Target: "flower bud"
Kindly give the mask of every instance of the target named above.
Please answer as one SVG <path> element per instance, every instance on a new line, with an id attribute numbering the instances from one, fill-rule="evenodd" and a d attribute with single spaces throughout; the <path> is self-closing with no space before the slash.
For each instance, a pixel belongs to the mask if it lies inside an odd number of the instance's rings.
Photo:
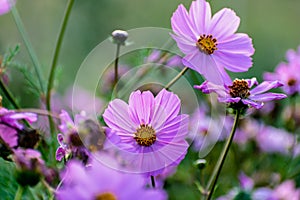
<path id="1" fill-rule="evenodd" d="M 120 30 L 116 30 L 112 32 L 112 38 L 114 43 L 122 45 L 125 45 L 125 42 L 128 37 L 128 33 L 126 31 Z"/>

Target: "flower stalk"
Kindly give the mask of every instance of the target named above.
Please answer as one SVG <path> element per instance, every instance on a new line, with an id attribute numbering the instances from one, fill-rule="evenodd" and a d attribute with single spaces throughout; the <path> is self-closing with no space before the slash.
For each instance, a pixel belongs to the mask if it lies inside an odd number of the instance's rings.
<path id="1" fill-rule="evenodd" d="M 179 79 L 180 77 L 181 79 L 181 75 L 182 76 L 187 72 L 189 68 L 187 67 L 186 67 L 180 71 L 178 75 L 171 80 L 165 87 L 166 90 L 169 90 L 172 85 L 176 83 Z"/>
<path id="2" fill-rule="evenodd" d="M 53 60 L 52 61 L 50 75 L 49 75 L 47 91 L 46 96 L 46 103 L 47 109 L 50 113 L 51 109 L 51 91 L 53 87 L 55 76 L 56 69 L 57 67 L 57 63 L 59 56 L 62 43 L 66 28 L 68 21 L 72 8 L 74 1 L 75 0 L 69 0 L 65 11 L 63 19 L 58 36 L 54 52 Z M 50 115 L 48 118 L 49 118 L 50 132 L 53 134 L 55 128 L 53 120 Z"/>
<path id="3" fill-rule="evenodd" d="M 153 176 L 151 176 L 151 183 L 153 188 L 157 187 L 156 186 L 155 181 L 155 177 Z"/>
<path id="4" fill-rule="evenodd" d="M 22 198 L 22 196 L 24 189 L 23 187 L 19 185 L 15 196 L 14 200 L 21 200 Z"/>
<path id="5" fill-rule="evenodd" d="M 118 81 L 118 63 L 119 59 L 120 49 L 121 44 L 119 43 L 117 43 L 117 46 L 116 55 L 114 67 L 115 71 L 114 76 L 114 80 L 113 87 L 115 87 Z"/>
<path id="6" fill-rule="evenodd" d="M 44 89 L 43 80 L 42 74 L 40 68 L 40 64 L 34 50 L 27 34 L 25 30 L 24 26 L 17 10 L 16 6 L 14 6 L 11 8 L 11 12 L 17 28 L 22 38 L 26 48 L 29 54 L 31 60 L 33 64 L 38 80 L 40 87 L 41 93 L 44 93 Z"/>
<path id="7" fill-rule="evenodd" d="M 224 147 L 216 165 L 213 172 L 213 175 L 211 176 L 207 186 L 206 191 L 208 191 L 208 195 L 206 199 L 206 200 L 210 200 L 211 199 L 219 176 L 223 166 L 225 160 L 230 147 L 236 130 L 238 123 L 239 118 L 241 113 L 240 109 L 236 109 L 236 113 L 234 123 L 229 137 Z"/>
<path id="8" fill-rule="evenodd" d="M 3 82 L 1 78 L 0 81 L 0 87 L 5 96 L 10 102 L 15 109 L 19 109 L 21 108 L 17 102 L 15 100 L 11 92 L 10 91 Z"/>

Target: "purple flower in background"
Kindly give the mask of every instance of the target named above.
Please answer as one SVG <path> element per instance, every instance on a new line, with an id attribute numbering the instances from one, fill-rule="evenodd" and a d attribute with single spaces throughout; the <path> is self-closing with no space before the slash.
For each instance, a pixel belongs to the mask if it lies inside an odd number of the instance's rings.
<path id="1" fill-rule="evenodd" d="M 185 140 L 188 130 L 188 115 L 178 115 L 180 110 L 180 100 L 177 95 L 162 89 L 155 98 L 150 91 L 146 91 L 142 92 L 138 90 L 132 93 L 129 98 L 129 104 L 119 99 L 112 100 L 103 115 L 104 121 L 113 131 L 107 136 L 123 153 L 124 158 L 132 164 L 135 172 L 143 173 L 154 176 L 159 174 L 165 167 L 178 164 L 184 157 L 187 151 L 188 144 Z"/>
<path id="2" fill-rule="evenodd" d="M 79 87 L 70 87 L 64 96 L 63 100 L 64 104 L 70 108 L 74 113 L 78 113 L 84 110 L 88 116 L 94 113 L 100 112 L 103 106 L 103 103 L 101 99 L 96 97 L 89 91 L 83 88 Z M 123 71 L 120 72 L 124 73 Z"/>
<path id="3" fill-rule="evenodd" d="M 15 5 L 16 0 L 0 0 L 0 15 L 2 15 L 8 13 L 11 9 L 11 7 Z"/>
<path id="4" fill-rule="evenodd" d="M 17 147 L 18 143 L 18 131 L 22 131 L 25 127 L 25 126 L 18 121 L 25 120 L 26 120 L 31 123 L 36 121 L 37 119 L 37 115 L 32 113 L 17 113 L 14 111 L 8 110 L 2 107 L 0 109 L 0 136 L 1 138 L 10 148 Z"/>
<path id="5" fill-rule="evenodd" d="M 17 173 L 16 175 L 16 179 L 19 184 L 23 186 L 27 186 L 27 185 L 31 186 L 35 186 L 39 181 L 41 177 L 42 176 L 47 173 L 47 168 L 44 161 L 42 160 L 40 152 L 37 151 L 32 149 L 24 149 L 18 148 L 18 149 L 14 151 L 14 154 L 13 159 L 16 164 Z"/>
<path id="6" fill-rule="evenodd" d="M 246 106 L 250 106 L 259 109 L 262 107 L 265 101 L 279 100 L 288 97 L 284 94 L 267 92 L 268 90 L 282 86 L 281 82 L 275 81 L 271 82 L 265 81 L 258 85 L 258 83 L 255 77 L 251 79 L 236 79 L 229 85 L 223 84 L 225 85 L 217 85 L 211 82 L 206 81 L 202 84 L 198 86 L 193 87 L 202 91 L 203 93 L 208 94 L 212 92 L 216 93 L 220 102 L 231 104 L 231 105 L 241 107 Z M 254 89 L 250 89 L 255 85 L 257 85 Z"/>
<path id="7" fill-rule="evenodd" d="M 246 147 L 246 143 L 250 141 L 251 140 L 255 140 L 256 137 L 260 132 L 263 126 L 259 121 L 252 118 L 242 118 L 244 119 L 240 119 L 239 125 L 237 129 L 236 130 L 233 140 L 234 142 L 238 144 L 240 149 L 244 149 Z M 229 116 L 226 117 L 225 127 L 226 131 L 224 131 L 221 138 L 222 140 L 226 140 L 229 136 L 230 131 L 232 127 L 229 125 L 233 124 L 233 118 Z"/>
<path id="8" fill-rule="evenodd" d="M 66 111 L 62 110 L 60 115 L 61 123 L 59 127 L 61 133 L 57 135 L 57 139 L 60 146 L 58 148 L 56 152 L 56 160 L 60 161 L 64 158 L 68 160 L 75 157 L 81 160 L 86 164 L 89 160 L 90 156 L 90 151 L 95 151 L 102 150 L 105 142 L 105 132 L 111 131 L 107 128 L 101 127 L 98 123 L 93 120 L 86 117 L 84 111 L 80 114 L 75 115 L 74 122 Z"/>
<path id="9" fill-rule="evenodd" d="M 146 189 L 144 185 L 145 182 L 143 177 L 135 174 L 127 174 L 119 172 L 105 166 L 96 160 L 93 160 L 90 167 L 86 168 L 80 163 L 76 161 L 71 161 L 68 163 L 65 171 L 61 173 L 61 178 L 63 181 L 62 187 L 57 190 L 56 194 L 57 200 L 70 200 L 68 199 L 77 200 L 91 200 L 95 199 L 124 200 L 138 199 L 149 200 L 163 200 L 167 199 L 167 195 L 163 190 L 159 189 Z"/>
<path id="10" fill-rule="evenodd" d="M 222 126 L 222 121 L 221 119 L 213 118 L 210 117 L 206 114 L 204 106 L 203 106 L 198 109 L 197 108 L 191 117 L 190 121 L 189 132 L 187 138 L 187 139 L 191 140 L 192 144 L 192 149 L 195 151 L 203 151 L 207 149 L 213 145 L 220 139 L 221 139 L 220 136 L 225 127 Z M 220 118 L 225 119 L 220 116 Z"/>
<path id="11" fill-rule="evenodd" d="M 225 8 L 216 13 L 212 18 L 211 13 L 211 9 L 209 3 L 204 0 L 193 1 L 188 12 L 182 4 L 177 9 L 173 14 L 171 21 L 172 28 L 175 34 L 172 34 L 173 39 L 176 41 L 179 48 L 185 55 L 183 59 L 183 64 L 188 67 L 200 73 L 209 81 L 220 84 L 221 83 L 230 83 L 230 78 L 224 68 L 233 72 L 246 72 L 252 65 L 251 55 L 253 55 L 254 51 L 251 38 L 247 34 L 239 33 L 234 33 L 237 31 L 240 21 L 239 17 L 230 9 Z"/>
<path id="12" fill-rule="evenodd" d="M 279 185 L 275 188 L 272 195 L 274 200 L 299 200 L 300 196 L 300 189 L 296 189 L 294 181 L 290 180 L 287 180 Z"/>
<path id="13" fill-rule="evenodd" d="M 106 95 L 111 95 L 111 91 L 113 90 L 114 76 L 114 68 L 113 66 L 109 66 L 104 72 L 102 76 L 101 77 L 99 85 L 99 89 L 101 93 L 101 94 Z M 121 79 L 123 75 L 125 75 L 129 70 L 130 72 L 130 67 L 126 65 L 122 64 L 119 64 L 118 68 L 119 78 Z M 120 82 L 117 84 L 121 84 Z"/>
<path id="14" fill-rule="evenodd" d="M 76 155 L 81 156 L 83 156 L 82 160 L 87 161 L 88 157 L 88 153 L 83 144 L 78 133 L 78 128 L 79 124 L 83 122 L 85 120 L 85 116 L 83 114 L 79 115 L 76 115 L 75 118 L 74 122 L 66 111 L 62 110 L 60 115 L 61 123 L 59 126 L 59 128 L 61 132 L 57 136 L 58 143 L 60 144 L 56 152 L 56 160 L 60 161 L 64 158 L 68 159 L 71 156 L 75 157 Z"/>
<path id="15" fill-rule="evenodd" d="M 298 62 L 300 65 L 300 47 L 299 45 L 297 51 L 293 50 L 294 49 L 289 49 L 286 54 L 286 58 L 289 63 L 294 62 Z"/>
<path id="16" fill-rule="evenodd" d="M 261 150 L 262 151 L 270 153 L 280 153 L 286 155 L 291 154 L 291 149 L 295 142 L 295 139 L 293 135 L 289 133 L 282 129 L 275 128 L 270 126 L 264 126 L 256 136 L 256 141 L 258 145 L 258 146 Z"/>
<path id="17" fill-rule="evenodd" d="M 164 52 L 160 50 L 154 49 L 149 56 L 145 59 L 145 63 L 153 63 L 165 65 L 171 67 L 183 67 L 182 60 L 181 56 L 175 55 L 173 55 L 167 52 Z"/>
<path id="18" fill-rule="evenodd" d="M 269 81 L 278 80 L 284 84 L 282 88 L 285 93 L 289 95 L 292 95 L 300 92 L 300 74 L 298 73 L 294 73 L 300 71 L 300 53 L 294 53 L 296 52 L 290 50 L 287 54 L 287 59 L 290 61 L 287 63 L 280 63 L 276 68 L 274 73 L 269 73 L 271 72 L 264 73 L 264 79 Z"/>

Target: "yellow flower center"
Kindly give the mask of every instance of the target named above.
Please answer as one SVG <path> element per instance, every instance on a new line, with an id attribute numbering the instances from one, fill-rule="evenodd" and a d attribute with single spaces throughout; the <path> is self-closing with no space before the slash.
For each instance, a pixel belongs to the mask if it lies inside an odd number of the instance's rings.
<path id="1" fill-rule="evenodd" d="M 156 140 L 156 135 L 155 131 L 151 126 L 142 124 L 137 130 L 134 134 L 135 134 L 135 136 L 134 138 L 139 145 L 148 147 L 152 145 Z"/>
<path id="2" fill-rule="evenodd" d="M 100 194 L 98 194 L 95 198 L 95 200 L 117 200 L 117 199 L 112 193 L 108 192 Z"/>
<path id="3" fill-rule="evenodd" d="M 232 86 L 229 86 L 230 90 L 229 92 L 232 97 L 235 97 L 246 98 L 250 95 L 250 91 L 249 91 L 250 89 L 247 81 L 238 79 L 235 79 L 233 82 Z"/>
<path id="4" fill-rule="evenodd" d="M 216 49 L 217 51 L 217 40 L 215 37 L 214 39 L 212 35 L 208 35 L 205 34 L 201 35 L 196 44 L 196 45 L 200 50 L 201 51 L 205 53 L 211 55 L 209 54 L 213 54 Z"/>

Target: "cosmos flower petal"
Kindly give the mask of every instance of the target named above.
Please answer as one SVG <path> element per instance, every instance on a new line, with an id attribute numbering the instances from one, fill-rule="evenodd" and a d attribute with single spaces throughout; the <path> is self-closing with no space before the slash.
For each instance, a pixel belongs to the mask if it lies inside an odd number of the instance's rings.
<path id="1" fill-rule="evenodd" d="M 275 75 L 275 73 L 265 72 L 263 76 L 264 80 L 271 81 L 279 80 L 280 77 L 279 74 L 276 73 Z"/>
<path id="2" fill-rule="evenodd" d="M 15 4 L 16 2 L 16 0 L 0 0 L 0 15 L 2 15 L 8 13 Z"/>
<path id="3" fill-rule="evenodd" d="M 9 117 L 12 119 L 21 120 L 19 119 L 24 119 L 30 122 L 31 123 L 37 121 L 37 114 L 33 113 L 13 113 L 15 114 L 11 114 Z"/>
<path id="4" fill-rule="evenodd" d="M 287 97 L 285 94 L 275 93 L 266 93 L 262 94 L 258 94 L 253 96 L 248 97 L 252 100 L 257 101 L 263 101 L 261 102 L 267 101 L 278 100 L 283 99 Z"/>
<path id="5" fill-rule="evenodd" d="M 182 61 L 184 65 L 200 73 L 201 74 L 205 73 L 204 72 L 203 68 L 198 66 L 202 66 L 202 61 L 203 63 L 206 59 L 205 55 L 202 53 L 197 49 L 197 51 L 195 51 L 192 53 L 185 56 Z"/>
<path id="6" fill-rule="evenodd" d="M 154 98 L 153 94 L 149 91 L 140 92 L 139 90 L 132 93 L 129 98 L 129 114 L 132 120 L 138 125 L 145 124 L 149 124 L 152 118 L 154 109 Z"/>
<path id="7" fill-rule="evenodd" d="M 11 148 L 16 147 L 18 144 L 18 135 L 16 130 L 7 126 L 6 126 L 2 124 L 0 124 L 0 136 L 2 140 L 4 140 L 5 143 Z"/>
<path id="8" fill-rule="evenodd" d="M 180 115 L 173 119 L 166 122 L 164 126 L 157 130 L 157 140 L 170 141 L 170 142 L 174 140 L 183 140 L 186 136 L 188 132 L 189 116 L 184 114 L 182 115 Z"/>
<path id="9" fill-rule="evenodd" d="M 188 54 L 192 53 L 199 50 L 197 48 L 196 46 L 196 43 L 193 41 L 191 41 L 183 37 L 180 37 L 173 34 L 170 34 L 175 41 L 176 41 L 177 45 L 184 54 Z"/>
<path id="10" fill-rule="evenodd" d="M 206 81 L 204 82 L 200 85 L 195 85 L 194 88 L 202 91 L 203 93 L 208 94 L 212 92 L 216 93 L 219 97 L 225 97 L 229 95 L 225 92 L 224 86 L 215 84 L 211 82 L 207 81 Z"/>
<path id="11" fill-rule="evenodd" d="M 67 133 L 70 128 L 71 127 L 75 127 L 75 125 L 69 114 L 64 110 L 62 110 L 59 116 L 62 123 L 59 126 L 60 131 L 63 133 Z"/>
<path id="12" fill-rule="evenodd" d="M 198 34 L 207 32 L 206 28 L 207 26 L 208 28 L 211 17 L 211 11 L 210 4 L 204 0 L 200 0 L 196 1 L 193 1 L 191 4 L 189 12 L 189 16 Z M 200 18 L 199 16 L 204 16 Z M 198 36 L 199 38 L 199 35 Z"/>
<path id="13" fill-rule="evenodd" d="M 251 66 L 252 68 L 252 58 L 244 54 L 227 52 L 217 51 L 216 52 L 213 57 L 216 62 L 223 66 L 228 70 L 234 72 L 242 72 L 247 71 Z"/>
<path id="14" fill-rule="evenodd" d="M 155 108 L 152 121 L 151 124 L 154 128 L 156 130 L 160 129 L 164 124 L 165 121 L 175 118 L 178 114 L 180 110 L 180 100 L 177 95 L 164 89 L 162 89 L 155 98 Z"/>
<path id="15" fill-rule="evenodd" d="M 274 88 L 277 88 L 283 86 L 282 82 L 276 81 L 271 82 L 265 81 L 263 82 L 256 87 L 250 91 L 251 95 L 254 95 L 262 93 Z"/>
<path id="16" fill-rule="evenodd" d="M 226 97 L 228 98 L 220 98 L 219 96 L 218 100 L 219 102 L 226 103 L 237 103 L 242 99 L 240 97 L 230 98 Z"/>
<path id="17" fill-rule="evenodd" d="M 135 132 L 138 125 L 134 123 L 131 119 L 129 115 L 129 108 L 127 104 L 123 101 L 119 99 L 116 99 L 109 103 L 109 104 L 103 115 L 104 120 L 105 122 L 109 127 L 118 131 L 131 134 Z"/>
<path id="18" fill-rule="evenodd" d="M 256 108 L 254 109 L 259 109 L 263 107 L 264 103 L 262 102 L 256 102 L 252 100 L 248 99 L 242 99 L 243 104 L 247 105 L 251 105 L 249 106 Z"/>
<path id="19" fill-rule="evenodd" d="M 62 134 L 58 134 L 57 137 L 57 139 L 60 145 L 62 145 L 64 140 L 64 136 Z"/>
<path id="20" fill-rule="evenodd" d="M 58 147 L 56 151 L 56 160 L 59 161 L 63 161 L 61 160 L 65 157 L 66 153 L 65 149 L 62 147 Z"/>
<path id="21" fill-rule="evenodd" d="M 213 82 L 217 84 L 222 84 L 225 82 L 224 81 L 228 82 L 229 80 L 223 80 L 223 74 L 222 74 L 212 56 L 208 56 L 198 50 L 198 53 L 197 51 L 192 54 L 186 55 L 183 59 L 182 61 L 184 65 L 198 72 L 204 76 L 208 81 Z M 229 76 L 224 76 L 227 77 Z"/>
<path id="22" fill-rule="evenodd" d="M 226 8 L 225 8 L 221 10 L 214 15 L 210 23 L 208 33 L 210 33 L 216 38 L 219 40 L 221 40 L 225 39 L 236 32 L 240 23 L 240 19 L 233 10 Z"/>
<path id="23" fill-rule="evenodd" d="M 246 34 L 242 33 L 236 33 L 225 40 L 223 41 L 218 42 L 218 47 L 217 45 L 218 51 L 226 52 L 243 54 L 249 56 L 253 55 L 253 54 L 255 50 L 253 47 L 252 43 L 252 39 Z"/>
<path id="24" fill-rule="evenodd" d="M 258 85 L 257 79 L 256 78 L 253 78 L 249 79 L 245 79 L 245 81 L 247 81 L 249 88 L 251 88 L 255 85 Z"/>
<path id="25" fill-rule="evenodd" d="M 178 35 L 184 36 L 185 37 L 190 39 L 188 40 L 197 41 L 197 37 L 199 37 L 191 25 L 190 19 L 189 19 L 187 11 L 185 7 L 181 4 L 182 5 L 179 5 L 177 9 L 173 14 L 171 18 L 171 23 L 173 31 Z"/>
<path id="26" fill-rule="evenodd" d="M 182 140 L 175 143 L 175 142 L 171 144 L 160 144 L 156 146 L 155 145 L 151 146 L 152 150 L 153 151 L 147 151 L 147 153 L 138 153 L 132 154 L 128 153 L 123 155 L 132 165 L 135 170 L 143 170 L 141 171 L 135 171 L 138 172 L 144 172 L 145 174 L 146 175 L 151 176 L 149 175 L 155 176 L 161 173 L 161 172 L 165 167 L 170 166 L 174 164 L 174 162 L 178 163 L 183 159 L 189 145 L 188 144 L 185 140 Z"/>

